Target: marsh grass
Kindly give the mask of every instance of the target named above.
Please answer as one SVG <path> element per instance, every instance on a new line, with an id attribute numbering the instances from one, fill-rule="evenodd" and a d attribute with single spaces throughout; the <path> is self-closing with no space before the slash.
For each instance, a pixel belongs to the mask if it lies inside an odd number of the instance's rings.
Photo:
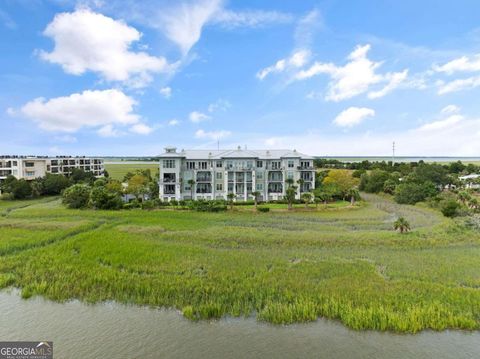
<path id="1" fill-rule="evenodd" d="M 338 319 L 351 328 L 415 332 L 428 328 L 439 330 L 448 328 L 479 329 L 480 322 L 480 234 L 425 208 L 395 205 L 387 198 L 370 196 L 367 203 L 357 208 L 342 208 L 332 211 L 304 211 L 257 213 L 239 211 L 220 213 L 204 213 L 185 211 L 100 211 L 64 209 L 58 201 L 33 202 L 14 207 L 0 219 L 0 287 L 19 287 L 23 298 L 40 295 L 59 301 L 78 299 L 92 303 L 111 300 L 127 303 L 176 308 L 191 320 L 219 318 L 225 315 L 240 316 L 256 315 L 258 320 L 279 324 L 313 321 L 320 317 Z M 412 233 L 401 235 L 391 230 L 393 220 L 399 212 L 412 224 Z"/>

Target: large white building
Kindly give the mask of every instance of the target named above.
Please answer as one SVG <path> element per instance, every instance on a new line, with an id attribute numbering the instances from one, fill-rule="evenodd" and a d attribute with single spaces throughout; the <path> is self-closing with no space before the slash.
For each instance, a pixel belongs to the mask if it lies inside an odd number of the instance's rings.
<path id="1" fill-rule="evenodd" d="M 104 175 L 104 164 L 103 159 L 98 158 L 80 157 L 70 157 L 64 156 L 52 157 L 18 156 L 0 156 L 0 181 L 11 175 L 19 179 L 33 180 L 34 178 L 44 177 L 47 173 L 68 175 L 74 168 L 80 168 L 87 172 L 92 172 L 95 176 L 99 177 Z"/>
<path id="2" fill-rule="evenodd" d="M 253 199 L 251 193 L 257 191 L 261 193 L 260 200 L 265 201 L 284 199 L 287 179 L 292 179 L 298 188 L 297 199 L 305 192 L 311 192 L 315 185 L 315 172 L 313 164 L 313 157 L 300 153 L 295 150 L 248 150 L 239 148 L 235 150 L 184 150 L 178 151 L 175 147 L 165 148 L 165 152 L 160 157 L 159 198 L 165 201 L 173 199 L 179 200 L 188 199 L 226 199 L 229 193 L 235 194 L 236 200 L 246 200 Z"/>

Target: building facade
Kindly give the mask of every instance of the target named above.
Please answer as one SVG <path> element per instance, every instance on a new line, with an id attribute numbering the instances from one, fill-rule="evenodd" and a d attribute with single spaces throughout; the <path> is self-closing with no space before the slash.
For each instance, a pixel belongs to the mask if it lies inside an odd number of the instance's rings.
<path id="1" fill-rule="evenodd" d="M 231 193 L 235 194 L 235 199 L 241 201 L 253 199 L 252 192 L 259 191 L 261 201 L 283 200 L 288 185 L 286 181 L 290 179 L 294 181 L 294 185 L 298 187 L 297 199 L 305 192 L 311 192 L 315 186 L 315 172 L 313 164 L 314 157 L 299 153 L 295 150 L 246 150 L 239 148 L 235 150 L 185 150 L 179 151 L 175 148 L 166 148 L 160 159 L 159 198 L 165 201 L 171 200 L 204 199 L 208 200 L 217 199 L 227 199 L 227 195 Z"/>
<path id="2" fill-rule="evenodd" d="M 80 168 L 87 172 L 92 172 L 95 176 L 100 177 L 104 175 L 104 163 L 103 159 L 86 157 L 69 157 L 65 156 L 51 157 L 17 156 L 0 156 L 0 181 L 11 175 L 19 179 L 33 180 L 34 178 L 44 177 L 47 173 L 68 175 L 74 168 Z"/>

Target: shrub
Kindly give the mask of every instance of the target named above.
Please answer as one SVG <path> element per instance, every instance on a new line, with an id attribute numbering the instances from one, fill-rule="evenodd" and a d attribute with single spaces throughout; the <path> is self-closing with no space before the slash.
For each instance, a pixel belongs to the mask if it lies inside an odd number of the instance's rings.
<path id="1" fill-rule="evenodd" d="M 63 175 L 59 174 L 47 174 L 43 180 L 43 194 L 50 195 L 57 195 L 61 193 L 65 189 L 70 186 L 70 180 Z"/>
<path id="2" fill-rule="evenodd" d="M 0 200 L 14 200 L 14 197 L 12 193 L 2 193 L 4 194 L 0 195 Z"/>
<path id="3" fill-rule="evenodd" d="M 189 209 L 198 211 L 203 212 L 217 212 L 226 211 L 227 209 L 227 205 L 225 201 L 221 200 L 214 200 L 210 201 L 204 200 L 199 200 L 195 201 L 191 201 L 187 204 Z"/>
<path id="4" fill-rule="evenodd" d="M 32 189 L 30 183 L 24 179 L 14 181 L 11 185 L 11 194 L 12 192 L 14 198 L 17 199 L 24 199 L 32 195 Z"/>
<path id="5" fill-rule="evenodd" d="M 388 172 L 380 170 L 375 170 L 368 174 L 366 173 L 362 175 L 359 187 L 360 190 L 370 193 L 378 193 L 384 191 L 384 186 L 386 181 L 389 180 L 390 176 Z"/>
<path id="6" fill-rule="evenodd" d="M 118 193 L 109 190 L 102 186 L 94 186 L 91 192 L 90 199 L 90 203 L 94 208 L 99 209 L 111 210 L 112 209 L 119 209 L 123 207 L 123 202 L 121 198 Z"/>
<path id="7" fill-rule="evenodd" d="M 139 201 L 136 199 L 124 204 L 123 207 L 125 209 L 129 209 L 140 208 L 141 205 Z"/>
<path id="8" fill-rule="evenodd" d="M 460 204 L 454 200 L 447 200 L 440 203 L 440 209 L 443 215 L 447 217 L 453 217 L 457 215 L 459 210 Z"/>
<path id="9" fill-rule="evenodd" d="M 270 208 L 268 207 L 257 207 L 257 211 L 262 212 L 269 212 L 270 210 Z"/>
<path id="10" fill-rule="evenodd" d="M 148 200 L 143 202 L 142 201 L 141 207 L 142 209 L 147 210 L 151 210 L 155 208 L 155 202 L 152 200 Z"/>
<path id="11" fill-rule="evenodd" d="M 76 184 L 64 190 L 62 197 L 62 202 L 69 208 L 83 208 L 87 207 L 89 202 L 90 196 L 90 186 L 82 184 Z"/>
<path id="12" fill-rule="evenodd" d="M 417 202 L 424 201 L 425 199 L 436 195 L 438 191 L 435 186 L 432 182 L 427 181 L 427 182 L 421 184 L 412 182 L 404 183 L 399 184 L 396 188 L 394 194 L 394 198 L 397 203 L 404 204 L 416 204 Z"/>

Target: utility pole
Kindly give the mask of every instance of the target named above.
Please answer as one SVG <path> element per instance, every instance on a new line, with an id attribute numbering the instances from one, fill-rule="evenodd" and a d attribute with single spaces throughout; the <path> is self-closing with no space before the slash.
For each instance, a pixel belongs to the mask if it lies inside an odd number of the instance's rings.
<path id="1" fill-rule="evenodd" d="M 395 162 L 395 141 L 393 141 L 392 150 L 392 166 L 394 166 Z"/>

